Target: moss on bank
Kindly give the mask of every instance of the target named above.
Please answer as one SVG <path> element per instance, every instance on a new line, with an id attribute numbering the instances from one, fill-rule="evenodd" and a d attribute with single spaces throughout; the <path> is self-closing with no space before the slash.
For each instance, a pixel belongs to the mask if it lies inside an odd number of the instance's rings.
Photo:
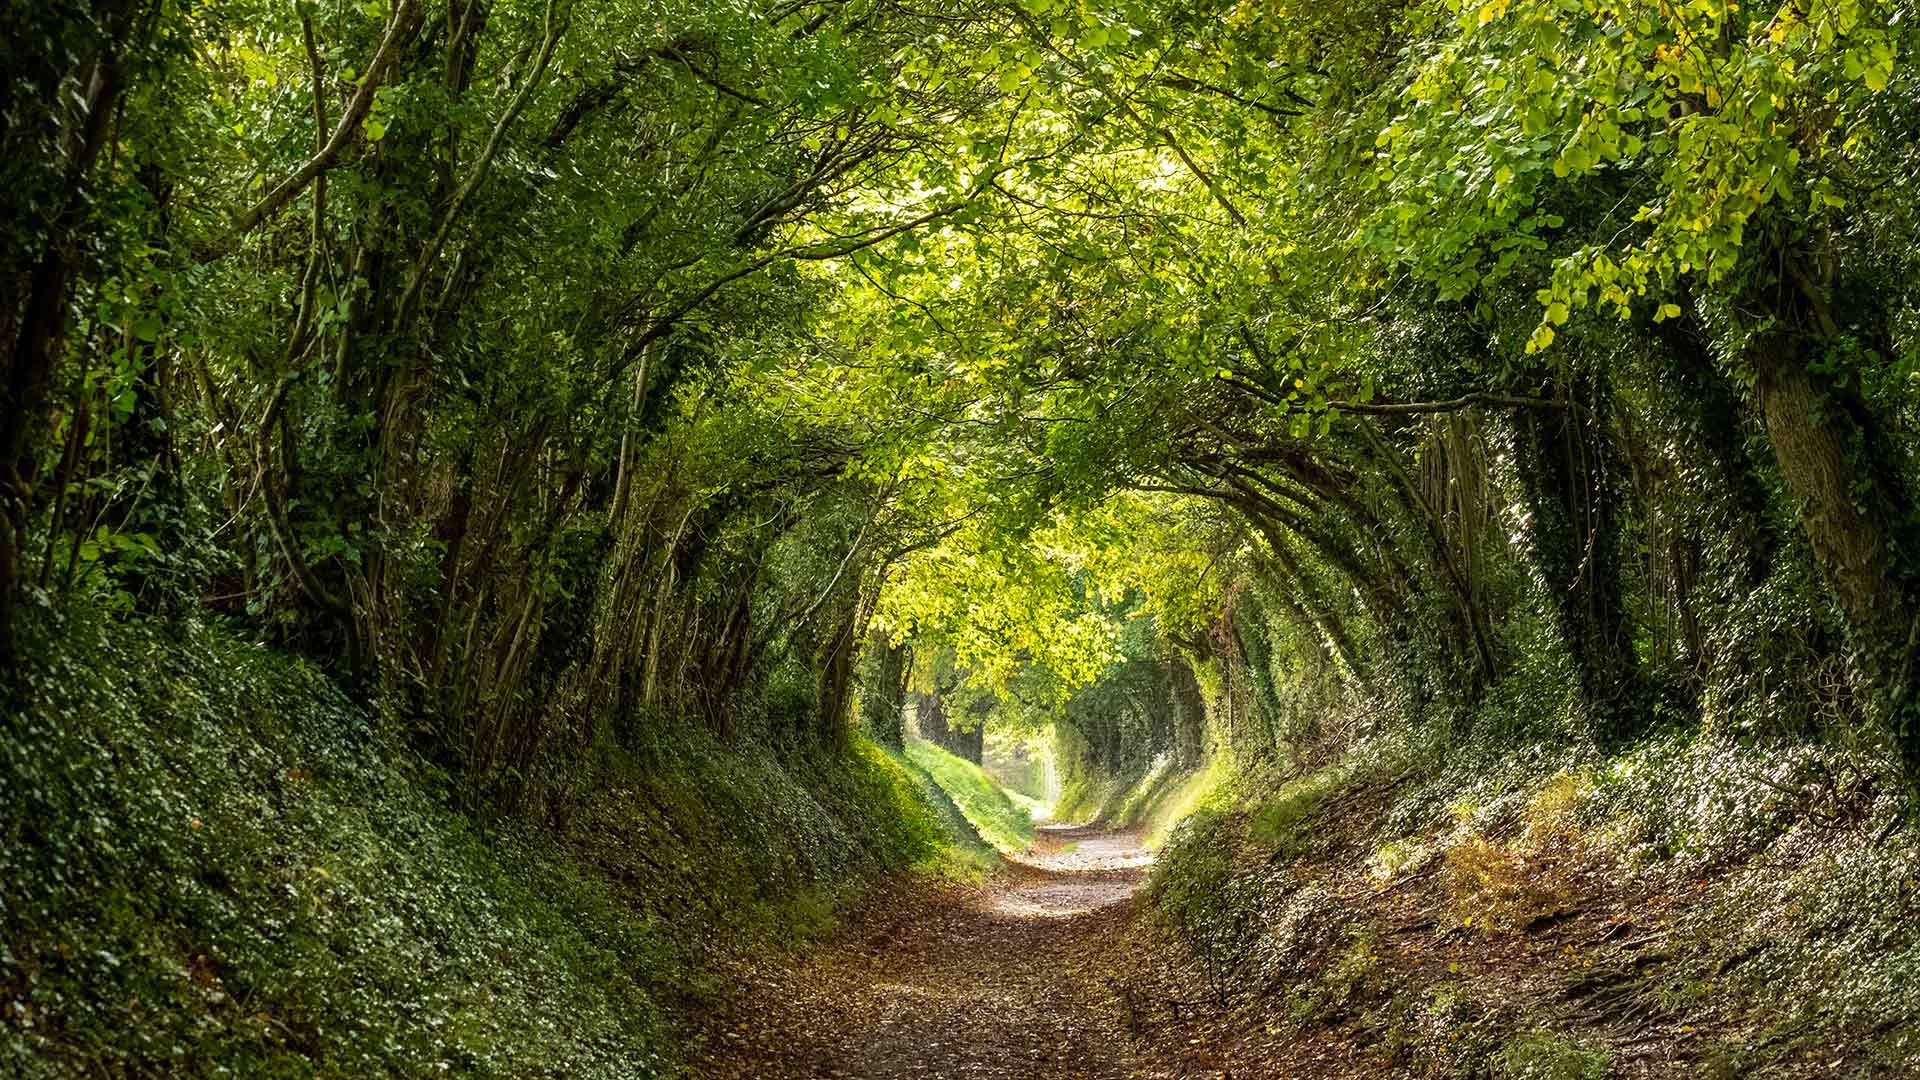
<path id="1" fill-rule="evenodd" d="M 912 739 L 905 748 L 908 760 L 925 771 L 954 802 L 982 837 L 1002 852 L 1012 853 L 1025 849 L 1034 838 L 1032 818 L 1028 811 L 1014 802 L 980 767 L 927 742 Z"/>
<path id="2" fill-rule="evenodd" d="M 1850 749 L 1735 742 L 1676 731 L 1608 756 L 1586 745 L 1540 745 L 1526 752 L 1457 744 L 1443 753 L 1408 742 L 1367 742 L 1315 769 L 1236 774 L 1230 799 L 1214 799 L 1174 831 L 1146 892 L 1149 926 L 1178 942 L 1186 958 L 1156 995 L 1214 1000 L 1242 1032 L 1267 1033 L 1278 1045 L 1327 1040 L 1352 1049 L 1344 1076 L 1406 1072 L 1445 1077 L 1676 1075 L 1784 1077 L 1910 1075 L 1920 1062 L 1920 932 L 1909 917 L 1920 872 L 1920 844 L 1875 759 Z M 1256 1060 L 1263 1046 L 1254 1038 L 1240 1052 Z"/>
<path id="3" fill-rule="evenodd" d="M 783 766 L 770 752 L 684 732 L 673 761 L 651 767 L 609 766 L 595 798 L 560 827 L 478 821 L 449 809 L 440 780 L 314 668 L 202 623 L 119 623 L 79 617 L 35 623 L 0 741 L 0 1073 L 32 1078 L 101 1075 L 666 1077 L 677 1069 L 665 1007 L 705 993 L 704 955 L 723 940 L 790 938 L 821 926 L 837 900 L 871 874 L 938 862 L 944 835 L 900 762 L 863 743 L 853 753 Z"/>

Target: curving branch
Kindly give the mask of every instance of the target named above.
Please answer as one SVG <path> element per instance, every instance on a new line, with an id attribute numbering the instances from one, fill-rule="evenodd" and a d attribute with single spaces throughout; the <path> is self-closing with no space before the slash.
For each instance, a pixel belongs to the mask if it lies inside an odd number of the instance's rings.
<path id="1" fill-rule="evenodd" d="M 1568 409 L 1575 406 L 1568 400 L 1530 397 L 1484 392 L 1476 392 L 1450 400 L 1398 403 L 1329 402 L 1327 407 L 1340 412 L 1367 415 L 1414 415 L 1456 412 L 1476 405 L 1522 408 Z"/>
<path id="2" fill-rule="evenodd" d="M 471 167 L 467 176 L 449 202 L 431 239 L 414 264 L 397 307 L 396 323 L 403 325 L 419 299 L 427 276 L 443 248 L 458 217 L 486 177 L 508 130 L 517 120 L 533 95 L 541 85 L 560 38 L 564 35 L 570 21 L 570 12 L 559 12 L 557 0 L 548 0 L 544 16 L 542 42 L 537 60 L 510 103 L 491 131 L 482 151 Z"/>
<path id="3" fill-rule="evenodd" d="M 372 108 L 377 90 L 396 63 L 403 48 L 424 22 L 419 0 L 399 0 L 386 32 L 330 137 L 297 169 L 274 185 L 260 201 L 236 217 L 224 234 L 194 253 L 197 263 L 210 263 L 233 253 L 242 238 L 300 194 L 321 174 L 334 167 Z"/>

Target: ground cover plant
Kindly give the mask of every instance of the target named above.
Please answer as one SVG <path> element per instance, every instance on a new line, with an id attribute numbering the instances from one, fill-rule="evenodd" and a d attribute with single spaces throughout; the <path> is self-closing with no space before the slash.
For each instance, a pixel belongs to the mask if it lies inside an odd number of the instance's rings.
<path id="1" fill-rule="evenodd" d="M 1119 0 L 738 0 L 89 0 L 0 11 L 0 838 L 0 1038 L 9 1068 L 45 1075 L 659 1074 L 780 1068 L 859 1072 L 1029 1075 L 1050 1047 L 1073 1046 L 1084 1074 L 1784 1075 L 1899 1075 L 1914 1069 L 1913 808 L 1920 803 L 1920 14 L 1908 0 L 1369 0 L 1345 6 Z M 785 1023 L 818 1032 L 757 1028 L 736 1006 L 757 998 Z"/>

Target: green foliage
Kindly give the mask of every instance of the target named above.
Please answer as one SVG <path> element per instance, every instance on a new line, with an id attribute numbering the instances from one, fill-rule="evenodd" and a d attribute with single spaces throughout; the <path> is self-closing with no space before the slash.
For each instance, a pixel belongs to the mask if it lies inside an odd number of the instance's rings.
<path id="1" fill-rule="evenodd" d="M 0 655 L 18 623 L 41 634 L 6 766 L 36 810 L 13 827 L 50 904 L 71 847 L 98 884 L 152 870 L 154 897 L 102 887 L 84 905 L 104 944 L 66 955 L 42 906 L 12 912 L 37 951 L 6 978 L 136 987 L 243 980 L 267 1021 L 167 1018 L 149 1030 L 225 1067 L 270 1044 L 276 1069 L 320 1041 L 370 1056 L 341 1070 L 458 1048 L 479 1072 L 519 1067 L 494 1034 L 530 992 L 486 983 L 473 955 L 533 932 L 486 921 L 508 909 L 539 926 L 623 924 L 574 855 L 588 850 L 620 903 L 675 905 L 699 932 L 803 936 L 865 875 L 1025 844 L 1028 814 L 970 765 L 920 746 L 902 762 L 856 735 L 855 712 L 891 746 L 909 661 L 959 729 L 1052 738 L 1060 815 L 1176 829 L 1154 888 L 1225 996 L 1245 951 L 1317 948 L 1302 900 L 1251 869 L 1314 854 L 1336 789 L 1393 780 L 1372 850 L 1390 875 L 1409 851 L 1452 851 L 1458 879 L 1513 893 L 1520 845 L 1600 837 L 1630 866 L 1736 864 L 1827 826 L 1895 821 L 1920 772 L 1920 335 L 1917 39 L 1908 5 L 1858 1 L 1466 0 L 1287 6 L 1034 1 L 936 13 L 911 6 L 539 0 L 138 4 L 105 0 L 0 15 L 7 129 L 0 137 Z M 529 1039 L 528 1055 L 654 1045 L 649 984 L 566 975 L 593 1003 L 573 1036 Z M 697 959 L 639 929 L 554 932 L 540 971 L 697 967 Z M 1805 912 L 1886 902 L 1892 876 L 1837 871 L 1869 857 L 1840 844 L 1795 870 Z M 393 910 L 417 976 L 348 937 L 359 916 Z M 463 980 L 487 988 L 417 1017 L 384 1004 Z M 320 678 L 240 640 L 310 657 L 383 720 L 370 725 Z M 190 954 L 136 936 L 158 926 L 224 949 Z M 1884 989 L 1907 970 L 1847 957 Z M 107 1054 L 99 1016 L 74 1047 Z M 1480 1039 L 1460 1070 L 1493 1068 Z"/>
<path id="2" fill-rule="evenodd" d="M 562 846 L 518 830 L 489 839 L 470 821 L 440 807 L 389 763 L 394 752 L 365 716 L 311 668 L 208 627 L 106 624 L 78 613 L 38 641 L 21 683 L 34 699 L 1 741 L 0 789 L 14 808 L 3 849 L 7 948 L 0 974 L 15 1009 L 0 1052 L 16 1075 L 159 1071 L 175 1075 L 411 1074 L 445 1068 L 501 1077 L 557 1067 L 585 1076 L 663 1075 L 672 1059 L 654 996 L 688 986 L 687 954 L 657 921 L 624 905 L 612 888 Z"/>
<path id="3" fill-rule="evenodd" d="M 1087 741 L 1074 726 L 1062 724 L 1055 729 L 1055 752 L 1061 777 L 1061 790 L 1051 812 L 1056 820 L 1073 823 L 1096 820 L 1130 789 L 1129 779 L 1104 775 L 1093 767 L 1087 752 Z"/>
<path id="4" fill-rule="evenodd" d="M 1475 994 L 1471 987 L 1457 982 L 1441 982 L 1420 995 L 1413 1020 L 1411 1056 L 1432 1073 L 1445 1076 L 1466 1077 L 1489 1075 L 1503 1044 L 1503 1030 L 1513 1019 Z"/>
<path id="5" fill-rule="evenodd" d="M 1213 758 L 1204 767 L 1183 772 L 1169 764 L 1156 783 L 1138 786 L 1122 806 L 1116 822 L 1144 828 L 1143 843 L 1149 847 L 1161 847 L 1178 824 L 1193 814 L 1209 808 L 1218 809 L 1232 802 L 1238 794 L 1230 785 L 1234 770 L 1232 763 L 1225 756 Z"/>
<path id="6" fill-rule="evenodd" d="M 1155 865 L 1145 893 L 1158 917 L 1165 920 L 1194 952 L 1210 993 L 1223 1003 L 1240 988 L 1236 977 L 1250 958 L 1248 945 L 1258 923 L 1259 884 L 1240 871 L 1235 862 L 1239 825 L 1231 814 L 1203 809 L 1188 817 L 1176 827 Z"/>
<path id="7" fill-rule="evenodd" d="M 1002 852 L 1018 853 L 1033 841 L 1034 831 L 1030 813 L 1017 804 L 978 766 L 925 741 L 909 740 L 906 751 L 907 760 L 927 773 L 953 801 L 986 841 Z"/>
<path id="8" fill-rule="evenodd" d="M 983 746 L 983 766 L 998 784 L 1010 793 L 1043 807 L 1050 804 L 1055 794 L 1054 757 L 1051 737 L 1032 736 L 1003 729 L 993 730 L 990 722 Z"/>
<path id="9" fill-rule="evenodd" d="M 0 977 L 14 1013 L 0 1038 L 4 1071 L 25 1076 L 159 1070 L 171 1075 L 415 1075 L 447 1068 L 479 1075 L 670 1075 L 675 1053 L 657 1001 L 708 991 L 704 949 L 715 933 L 789 942 L 821 928 L 863 873 L 938 863 L 946 840 L 900 764 L 868 745 L 808 772 L 783 769 L 763 751 L 730 750 L 689 738 L 671 766 L 602 778 L 619 797 L 558 834 L 511 821 L 487 826 L 445 808 L 431 793 L 433 774 L 408 774 L 385 730 L 308 665 L 203 624 L 109 623 L 82 610 L 37 633 L 20 687 L 33 701 L 0 742 L 0 791 L 14 808 L 0 852 L 5 938 Z"/>
<path id="10" fill-rule="evenodd" d="M 1587 1045 L 1542 1029 L 1513 1037 L 1504 1045 L 1494 1059 L 1494 1075 L 1504 1080 L 1604 1080 L 1612 1074 L 1611 1055 L 1604 1047 Z"/>
<path id="11" fill-rule="evenodd" d="M 970 882 L 975 881 L 1004 866 L 1004 860 L 998 848 L 987 841 L 949 793 L 929 774 L 902 753 L 893 759 L 907 773 L 922 802 L 932 813 L 943 833 L 941 856 L 928 870 L 935 876 Z"/>
<path id="12" fill-rule="evenodd" d="M 1304 985 L 1297 985 L 1288 992 L 1288 1010 L 1293 1022 L 1303 1025 L 1330 1025 L 1356 1013 L 1380 995 L 1383 989 L 1383 965 L 1370 931 L 1362 929 L 1355 932 L 1346 946 L 1328 963 L 1318 979 Z"/>
<path id="13" fill-rule="evenodd" d="M 1350 768 L 1343 764 L 1316 771 L 1286 783 L 1275 794 L 1251 805 L 1249 827 L 1252 838 L 1280 858 L 1297 858 L 1307 849 L 1312 839 L 1310 832 L 1311 819 L 1324 800 L 1349 781 Z"/>
<path id="14" fill-rule="evenodd" d="M 1691 274 L 1715 285 L 1739 271 L 1747 231 L 1772 210 L 1803 220 L 1847 204 L 1832 173 L 1864 134 L 1848 132 L 1843 116 L 1863 114 L 1892 75 L 1896 45 L 1884 12 L 1869 4 L 1827 3 L 1804 12 L 1714 3 L 1673 8 L 1635 3 L 1570 5 L 1499 1 L 1469 5 L 1415 77 L 1405 111 L 1379 134 L 1391 202 L 1381 229 L 1452 298 L 1507 275 L 1567 222 L 1552 195 L 1560 185 L 1612 169 L 1640 175 L 1650 186 L 1610 243 L 1596 243 L 1559 255 L 1528 352 L 1550 345 L 1572 309 L 1592 303 L 1628 316 L 1637 297 L 1647 297 L 1656 321 L 1682 315 L 1666 291 Z M 1804 106 L 1825 101 L 1826 112 L 1814 116 Z"/>

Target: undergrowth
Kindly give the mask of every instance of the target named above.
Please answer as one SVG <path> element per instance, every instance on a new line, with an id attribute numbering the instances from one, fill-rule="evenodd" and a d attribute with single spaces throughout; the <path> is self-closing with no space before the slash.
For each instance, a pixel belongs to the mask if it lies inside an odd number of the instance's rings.
<path id="1" fill-rule="evenodd" d="M 817 930 L 864 873 L 942 863 L 942 833 L 900 762 L 871 747 L 788 771 L 763 752 L 688 739 L 674 768 L 610 772 L 601 797 L 561 833 L 508 821 L 482 825 L 448 808 L 435 774 L 416 761 L 313 667 L 201 623 L 118 623 L 79 617 L 34 623 L 14 705 L 0 734 L 0 884 L 0 1075 L 31 1077 L 134 1075 L 269 1077 L 423 1075 L 630 1077 L 672 1075 L 677 1068 L 663 1006 L 711 991 L 700 964 L 716 936 L 786 938 Z M 687 911 L 710 912 L 703 932 L 687 932 Z"/>
<path id="2" fill-rule="evenodd" d="M 1015 802 L 980 767 L 933 744 L 918 739 L 907 742 L 906 753 L 907 760 L 926 772 L 954 802 L 983 838 L 1003 853 L 1022 851 L 1032 843 L 1034 832 L 1031 814 Z"/>
<path id="3" fill-rule="evenodd" d="M 1610 755 L 1577 741 L 1511 746 L 1424 743 L 1409 736 L 1363 742 L 1325 766 L 1298 773 L 1239 768 L 1171 834 L 1148 887 L 1148 912 L 1182 941 L 1198 988 L 1238 1006 L 1269 1000 L 1285 1022 L 1307 1028 L 1350 1025 L 1405 1067 L 1434 1076 L 1577 1079 L 1616 1075 L 1622 1045 L 1646 1052 L 1649 1024 L 1674 1046 L 1699 1044 L 1702 1075 L 1802 1076 L 1840 1059 L 1862 1075 L 1906 1075 L 1920 1064 L 1920 929 L 1912 922 L 1920 855 L 1883 766 L 1866 751 L 1667 732 Z M 1570 919 L 1584 927 L 1539 947 L 1539 958 L 1506 978 L 1493 973 Z M 1382 943 L 1400 940 L 1397 961 Z M 1542 1026 L 1557 1015 L 1571 1026 Z"/>

